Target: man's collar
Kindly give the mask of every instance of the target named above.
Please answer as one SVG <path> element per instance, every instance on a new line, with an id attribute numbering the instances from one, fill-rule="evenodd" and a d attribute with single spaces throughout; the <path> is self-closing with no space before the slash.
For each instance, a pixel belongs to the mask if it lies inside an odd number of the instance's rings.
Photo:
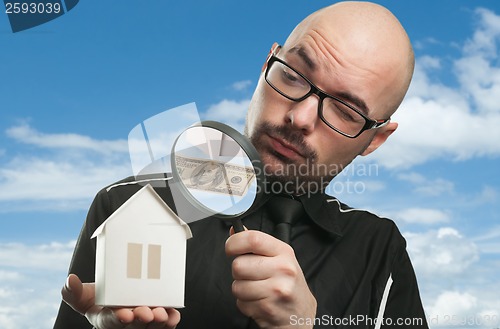
<path id="1" fill-rule="evenodd" d="M 334 198 L 323 193 L 317 193 L 313 194 L 306 194 L 299 196 L 293 196 L 293 198 L 301 202 L 305 211 L 310 219 L 315 224 L 321 229 L 337 237 L 343 237 L 343 232 L 339 222 L 338 217 L 340 212 L 336 210 L 338 208 L 330 206 L 328 202 L 334 200 Z M 222 222 L 228 227 L 229 227 L 233 224 L 231 220 L 223 220 Z M 252 214 L 243 214 L 242 219 L 248 216 L 252 216 Z M 244 225 L 245 221 L 243 221 Z"/>
<path id="2" fill-rule="evenodd" d="M 317 193 L 315 194 L 306 194 L 296 198 L 300 200 L 302 203 L 306 212 L 313 222 L 317 225 L 322 229 L 339 237 L 343 236 L 341 227 L 338 225 L 338 221 L 336 219 L 338 215 L 333 208 L 329 206 L 327 201 L 330 197 L 323 193 Z"/>

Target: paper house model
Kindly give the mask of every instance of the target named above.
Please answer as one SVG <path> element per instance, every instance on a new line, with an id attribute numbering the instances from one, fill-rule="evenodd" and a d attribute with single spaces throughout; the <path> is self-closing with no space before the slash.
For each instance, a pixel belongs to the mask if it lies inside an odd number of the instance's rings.
<path id="1" fill-rule="evenodd" d="M 186 254 L 186 240 L 193 236 L 188 225 L 184 222 L 170 209 L 150 185 L 146 185 L 128 200 L 97 228 L 92 237 L 97 239 L 95 284 L 97 305 L 114 306 L 147 306 L 184 307 L 185 266 Z"/>

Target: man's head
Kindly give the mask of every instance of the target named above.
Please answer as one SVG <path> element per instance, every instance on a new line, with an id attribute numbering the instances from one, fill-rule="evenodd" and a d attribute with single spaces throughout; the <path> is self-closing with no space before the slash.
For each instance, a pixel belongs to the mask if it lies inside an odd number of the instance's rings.
<path id="1" fill-rule="evenodd" d="M 281 48 L 274 44 L 271 52 L 288 67 L 275 60 L 273 64 L 273 76 L 268 76 L 268 81 L 283 79 L 272 86 L 266 81 L 265 74 L 269 67 L 269 60 L 265 65 L 249 107 L 245 132 L 259 151 L 267 173 L 283 183 L 293 181 L 296 192 L 308 187 L 304 183 L 313 182 L 323 187 L 358 155 L 367 155 L 379 147 L 397 127 L 397 123 L 390 121 L 378 128 L 365 130 L 355 138 L 347 137 L 329 127 L 324 121 L 330 121 L 332 127 L 344 129 L 336 116 L 351 120 L 365 119 L 357 113 L 342 111 L 331 119 L 321 120 L 318 110 L 319 102 L 323 98 L 323 118 L 328 117 L 327 109 L 332 110 L 338 102 L 325 97 L 325 93 L 345 102 L 369 119 L 381 122 L 390 118 L 402 101 L 410 83 L 414 65 L 413 51 L 407 35 L 397 19 L 384 7 L 368 2 L 341 2 L 317 11 L 308 17 L 295 28 Z M 299 101 L 290 100 L 298 95 L 290 95 L 288 88 L 304 88 L 306 94 L 310 87 L 307 81 L 296 75 L 296 71 L 303 76 L 323 92 L 314 93 Z M 278 92 L 281 84 L 284 90 L 288 98 Z"/>

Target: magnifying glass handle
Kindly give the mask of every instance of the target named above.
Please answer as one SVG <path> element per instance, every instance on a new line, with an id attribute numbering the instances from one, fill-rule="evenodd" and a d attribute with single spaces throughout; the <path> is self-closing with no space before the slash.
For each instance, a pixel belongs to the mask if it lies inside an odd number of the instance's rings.
<path id="1" fill-rule="evenodd" d="M 233 220 L 233 228 L 235 233 L 236 233 L 244 231 L 244 228 L 242 222 L 240 218 L 237 218 Z"/>

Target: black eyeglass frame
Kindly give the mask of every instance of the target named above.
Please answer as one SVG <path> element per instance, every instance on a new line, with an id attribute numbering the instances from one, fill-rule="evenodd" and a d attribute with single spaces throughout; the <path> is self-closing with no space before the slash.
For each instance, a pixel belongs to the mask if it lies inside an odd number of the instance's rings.
<path id="1" fill-rule="evenodd" d="M 388 123 L 391 119 L 374 120 L 366 116 L 362 112 L 343 100 L 335 96 L 329 94 L 320 89 L 301 73 L 296 70 L 284 61 L 276 56 L 275 54 L 281 47 L 279 46 L 269 57 L 267 61 L 267 66 L 265 74 L 265 80 L 274 90 L 286 98 L 296 102 L 301 102 L 313 94 L 317 95 L 319 97 L 318 110 L 318 115 L 325 124 L 338 133 L 349 138 L 355 138 L 365 131 L 368 130 L 382 127 Z M 341 131 L 326 120 L 323 115 L 323 100 L 328 97 L 336 100 L 355 112 L 365 119 L 365 124 L 357 134 L 351 135 Z M 305 80 L 310 86 L 310 90 L 303 96 L 298 98 L 294 98 L 284 93 L 272 84 L 268 79 L 268 75 L 271 67 L 274 62 L 278 62 L 284 65 Z"/>

